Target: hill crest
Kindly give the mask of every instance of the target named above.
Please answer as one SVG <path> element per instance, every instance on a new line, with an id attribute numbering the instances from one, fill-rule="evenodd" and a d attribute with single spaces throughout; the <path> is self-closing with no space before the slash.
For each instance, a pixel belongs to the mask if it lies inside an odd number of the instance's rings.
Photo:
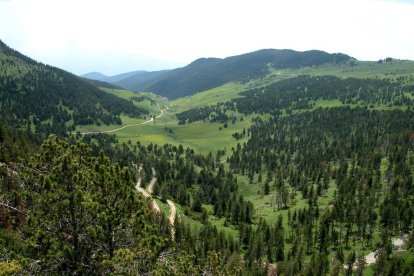
<path id="1" fill-rule="evenodd" d="M 331 54 L 323 51 L 315 50 L 306 51 L 302 52 L 288 49 L 263 49 L 254 52 L 223 58 L 201 58 L 196 60 L 184 67 L 166 71 L 147 72 L 143 81 L 142 77 L 145 74 L 137 75 L 133 75 L 126 79 L 116 82 L 117 85 L 135 91 L 149 91 L 172 99 L 192 95 L 224 84 L 231 81 L 244 82 L 254 78 L 258 78 L 267 74 L 269 69 L 269 65 L 274 68 L 284 69 L 285 68 L 296 68 L 319 65 L 326 63 L 339 63 L 346 62 L 354 58 L 341 53 L 335 53 Z"/>

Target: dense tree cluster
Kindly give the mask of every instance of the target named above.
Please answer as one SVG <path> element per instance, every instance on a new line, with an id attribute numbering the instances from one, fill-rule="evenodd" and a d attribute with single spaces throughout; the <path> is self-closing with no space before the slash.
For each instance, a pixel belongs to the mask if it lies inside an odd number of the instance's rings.
<path id="1" fill-rule="evenodd" d="M 114 84 L 103 81 L 91 79 L 83 77 L 82 80 L 98 88 L 118 89 L 123 89 L 123 88 L 118 86 Z"/>
<path id="2" fill-rule="evenodd" d="M 141 102 L 147 100 L 149 101 L 151 105 L 155 105 L 156 103 L 156 101 L 152 98 L 148 96 L 142 95 L 138 96 L 132 97 L 129 99 L 132 101 Z"/>
<path id="3" fill-rule="evenodd" d="M 132 256 L 131 263 L 135 262 L 136 270 L 147 271 L 156 263 L 158 254 L 168 245 L 168 228 L 160 227 L 159 223 L 165 224 L 160 217 L 149 215 L 145 206 L 134 190 L 132 175 L 128 169 L 112 163 L 102 153 L 97 157 L 90 156 L 90 148 L 83 144 L 70 145 L 52 136 L 43 144 L 40 153 L 26 163 L 18 165 L 17 173 L 10 176 L 18 185 L 2 187 L 2 203 L 7 202 L 7 206 L 1 206 L 1 228 L 2 260 L 14 259 L 26 273 L 66 273 L 70 271 L 80 273 L 105 273 L 118 270 L 121 264 L 117 260 L 125 254 Z M 7 244 L 12 238 L 16 244 Z M 21 229 L 16 232 L 11 229 Z"/>

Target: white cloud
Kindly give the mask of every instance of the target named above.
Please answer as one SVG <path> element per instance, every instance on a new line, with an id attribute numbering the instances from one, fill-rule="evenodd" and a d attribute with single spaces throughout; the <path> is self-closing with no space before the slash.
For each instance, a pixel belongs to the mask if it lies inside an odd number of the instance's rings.
<path id="1" fill-rule="evenodd" d="M 111 73 L 140 69 L 161 69 L 168 64 L 159 63 L 159 59 L 169 61 L 170 66 L 188 63 L 199 57 L 208 56 L 223 57 L 266 48 L 290 48 L 300 50 L 317 49 L 333 52 L 343 52 L 364 60 L 374 60 L 388 56 L 399 58 L 414 59 L 414 32 L 411 27 L 414 5 L 397 1 L 372 0 L 328 1 L 323 0 L 305 1 L 298 0 L 288 1 L 262 0 L 248 1 L 244 0 L 208 1 L 180 0 L 157 0 L 145 1 L 123 0 L 7 0 L 0 0 L 0 38 L 13 47 L 34 58 L 82 74 L 86 67 Z M 76 65 L 77 60 L 84 61 Z"/>

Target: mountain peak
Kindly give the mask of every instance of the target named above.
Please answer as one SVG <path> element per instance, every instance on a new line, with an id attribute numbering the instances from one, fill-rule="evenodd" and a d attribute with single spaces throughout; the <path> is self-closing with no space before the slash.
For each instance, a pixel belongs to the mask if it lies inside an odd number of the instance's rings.
<path id="1" fill-rule="evenodd" d="M 188 65 L 189 66 L 196 66 L 208 64 L 215 63 L 223 60 L 219 58 L 208 57 L 208 58 L 203 57 L 195 60 Z"/>

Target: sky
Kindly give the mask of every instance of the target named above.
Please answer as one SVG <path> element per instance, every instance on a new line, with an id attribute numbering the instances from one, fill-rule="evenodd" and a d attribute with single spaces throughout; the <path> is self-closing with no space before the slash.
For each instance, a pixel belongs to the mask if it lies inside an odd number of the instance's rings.
<path id="1" fill-rule="evenodd" d="M 253 0 L 71 0 L 0 0 L 0 39 L 11 47 L 39 61 L 79 74 L 95 71 L 110 75 L 137 70 L 146 70 L 150 71 L 173 68 L 183 66 L 200 57 L 217 57 L 222 58 L 266 48 L 304 50 L 318 49 L 330 52 L 342 52 L 361 60 L 376 60 L 388 57 L 414 60 L 414 1 L 402 0 Z"/>

